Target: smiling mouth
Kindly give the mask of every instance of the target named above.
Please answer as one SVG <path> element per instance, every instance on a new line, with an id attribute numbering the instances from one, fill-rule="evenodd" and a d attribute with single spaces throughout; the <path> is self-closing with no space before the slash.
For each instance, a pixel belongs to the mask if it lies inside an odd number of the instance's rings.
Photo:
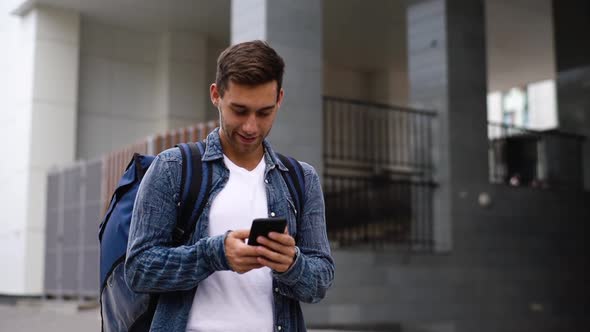
<path id="1" fill-rule="evenodd" d="M 238 135 L 243 142 L 248 143 L 253 143 L 256 139 L 256 137 L 246 137 L 242 135 L 238 134 Z"/>

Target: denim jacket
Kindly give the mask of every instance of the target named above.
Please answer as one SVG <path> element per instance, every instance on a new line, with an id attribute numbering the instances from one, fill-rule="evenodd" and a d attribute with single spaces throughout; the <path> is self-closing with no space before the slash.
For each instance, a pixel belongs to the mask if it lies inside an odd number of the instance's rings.
<path id="1" fill-rule="evenodd" d="M 211 163 L 213 174 L 210 197 L 198 219 L 195 231 L 185 245 L 174 247 L 172 237 L 173 230 L 175 226 L 181 179 L 182 159 L 179 149 L 175 148 L 164 151 L 158 155 L 146 173 L 136 198 L 129 234 L 125 272 L 126 281 L 133 291 L 160 294 L 150 331 L 185 331 L 195 292 L 200 282 L 216 271 L 230 270 L 225 254 L 224 241 L 227 234 L 208 237 L 209 212 L 212 202 L 228 181 L 230 171 L 225 167 L 218 128 L 207 136 L 206 149 L 202 157 L 202 161 Z M 283 273 L 273 272 L 273 299 L 274 331 L 306 331 L 299 302 L 314 303 L 321 300 L 332 283 L 334 275 L 334 266 L 327 238 L 323 196 L 318 176 L 312 166 L 302 162 L 306 189 L 303 216 L 296 222 L 296 208 L 280 173 L 288 171 L 273 151 L 269 143 L 264 140 L 265 178 L 269 215 L 287 217 L 289 233 L 297 240 L 298 255 L 289 270 Z"/>

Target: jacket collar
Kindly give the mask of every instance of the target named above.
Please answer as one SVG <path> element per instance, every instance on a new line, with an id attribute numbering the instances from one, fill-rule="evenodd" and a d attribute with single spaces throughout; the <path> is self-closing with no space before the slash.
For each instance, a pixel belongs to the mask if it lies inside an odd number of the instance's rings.
<path id="1" fill-rule="evenodd" d="M 223 151 L 219 135 L 219 126 L 209 133 L 206 139 L 206 148 L 204 153 L 202 157 L 202 161 L 212 161 L 224 158 L 223 157 Z M 289 171 L 286 167 L 280 160 L 272 148 L 270 144 L 267 139 L 264 139 L 263 142 L 265 163 L 272 169 L 276 166 L 283 171 Z"/>

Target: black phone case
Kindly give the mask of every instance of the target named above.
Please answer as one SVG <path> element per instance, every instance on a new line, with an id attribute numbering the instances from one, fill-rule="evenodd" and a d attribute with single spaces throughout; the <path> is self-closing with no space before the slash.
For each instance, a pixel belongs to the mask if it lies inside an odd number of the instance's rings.
<path id="1" fill-rule="evenodd" d="M 254 246 L 259 245 L 256 240 L 258 236 L 263 236 L 268 237 L 268 234 L 271 232 L 283 233 L 285 229 L 287 220 L 284 218 L 259 218 L 253 220 L 248 240 L 248 244 Z"/>

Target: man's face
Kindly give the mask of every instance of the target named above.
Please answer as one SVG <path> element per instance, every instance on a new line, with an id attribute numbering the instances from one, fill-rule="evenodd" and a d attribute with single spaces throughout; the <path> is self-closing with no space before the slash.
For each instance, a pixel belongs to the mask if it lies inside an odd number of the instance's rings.
<path id="1" fill-rule="evenodd" d="M 230 81 L 222 99 L 215 84 L 211 84 L 211 101 L 218 107 L 220 114 L 220 136 L 225 153 L 228 157 L 240 159 L 261 156 L 263 151 L 262 141 L 269 134 L 283 97 L 283 90 L 279 91 L 277 96 L 277 82 L 275 81 L 253 86 L 236 84 Z"/>

